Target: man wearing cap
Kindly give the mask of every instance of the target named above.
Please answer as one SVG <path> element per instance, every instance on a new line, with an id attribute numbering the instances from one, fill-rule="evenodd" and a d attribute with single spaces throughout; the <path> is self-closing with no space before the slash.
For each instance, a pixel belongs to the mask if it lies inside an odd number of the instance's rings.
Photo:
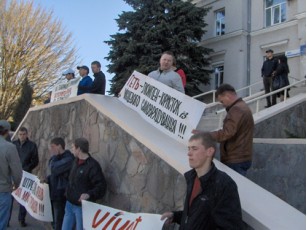
<path id="1" fill-rule="evenodd" d="M 68 69 L 65 71 L 64 71 L 62 75 L 66 77 L 67 81 L 69 81 L 75 77 L 75 75 L 74 70 L 73 70 L 70 68 Z"/>
<path id="2" fill-rule="evenodd" d="M 78 66 L 77 68 L 79 71 L 79 73 L 82 78 L 78 85 L 78 88 L 77 95 L 80 95 L 86 93 L 90 93 L 90 87 L 91 87 L 93 82 L 90 76 L 88 76 L 89 72 L 89 68 L 87 66 L 83 65 L 84 66 Z M 83 88 L 84 87 L 86 88 Z"/>
<path id="3" fill-rule="evenodd" d="M 264 86 L 265 94 L 270 93 L 272 90 L 272 83 L 273 73 L 276 69 L 278 64 L 277 60 L 273 57 L 273 51 L 274 50 L 270 49 L 266 51 L 266 59 L 263 63 L 262 69 L 261 69 L 263 81 Z M 267 103 L 268 104 L 264 107 L 267 108 L 271 106 L 276 104 L 276 98 L 272 97 L 272 104 L 271 101 L 271 96 L 267 96 L 269 97 L 266 97 Z"/>
<path id="4" fill-rule="evenodd" d="M 22 177 L 22 168 L 18 153 L 15 145 L 5 140 L 9 134 L 10 124 L 4 120 L 0 120 L 0 166 L 1 170 L 0 171 L 0 229 L 6 229 L 8 223 L 12 201 L 11 193 L 13 189 L 18 187 L 21 181 Z"/>
<path id="5" fill-rule="evenodd" d="M 80 86 L 79 85 L 78 90 L 89 90 L 89 93 L 105 95 L 105 89 L 106 81 L 104 73 L 101 70 L 101 66 L 100 62 L 96 61 L 93 61 L 91 64 L 91 68 L 94 75 L 94 80 L 91 86 Z"/>

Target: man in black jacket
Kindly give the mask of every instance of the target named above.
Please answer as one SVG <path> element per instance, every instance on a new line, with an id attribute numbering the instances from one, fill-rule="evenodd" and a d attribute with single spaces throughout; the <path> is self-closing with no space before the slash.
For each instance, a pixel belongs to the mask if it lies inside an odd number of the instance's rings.
<path id="1" fill-rule="evenodd" d="M 28 131 L 25 127 L 21 127 L 18 132 L 18 140 L 17 140 L 12 143 L 15 144 L 17 148 L 21 162 L 22 166 L 22 169 L 27 172 L 31 173 L 33 169 L 37 166 L 39 162 L 37 146 L 36 144 L 28 139 Z M 18 218 L 21 227 L 26 227 L 25 219 L 27 212 L 24 206 L 20 205 L 19 213 Z"/>
<path id="2" fill-rule="evenodd" d="M 54 230 L 61 230 L 64 216 L 65 212 L 65 204 L 66 200 L 65 193 L 68 183 L 68 179 L 70 170 L 71 169 L 74 158 L 73 154 L 69 150 L 65 150 L 65 141 L 60 137 L 56 137 L 51 140 L 50 145 L 50 151 L 52 155 L 49 161 L 50 174 L 47 180 L 49 185 L 50 193 L 50 197 L 52 204 L 54 220 Z"/>
<path id="3" fill-rule="evenodd" d="M 214 229 L 225 229 L 229 230 L 234 229 L 243 229 L 242 215 L 240 201 L 236 184 L 227 174 L 217 169 L 212 161 L 216 150 L 216 143 L 209 133 L 197 133 L 190 138 L 188 148 L 188 154 L 190 167 L 193 169 L 185 173 L 185 177 L 187 182 L 187 189 L 186 198 L 183 211 L 167 212 L 164 213 L 161 218 L 162 220 L 167 219 L 165 223 L 167 225 L 173 222 L 180 224 L 180 230 L 191 230 Z"/>
<path id="4" fill-rule="evenodd" d="M 90 92 L 88 93 L 105 95 L 106 79 L 104 74 L 101 70 L 101 66 L 100 62 L 96 61 L 94 61 L 91 63 L 91 67 L 93 74 L 94 72 L 94 80 L 91 86 L 78 86 L 78 90 L 88 91 Z"/>
<path id="5" fill-rule="evenodd" d="M 270 49 L 266 51 L 266 59 L 263 63 L 262 69 L 261 69 L 263 81 L 265 92 L 266 94 L 271 92 L 272 90 L 272 81 L 273 73 L 276 69 L 278 64 L 277 60 L 273 57 L 273 51 L 274 50 Z M 264 106 L 267 108 L 271 106 L 272 105 L 276 104 L 276 98 L 273 97 L 272 100 L 273 100 L 271 104 L 271 96 L 267 96 L 269 97 L 266 97 L 267 102 L 267 106 Z"/>
<path id="6" fill-rule="evenodd" d="M 67 200 L 66 202 L 64 219 L 62 229 L 73 229 L 74 224 L 77 230 L 83 230 L 82 213 L 82 209 L 81 205 L 83 200 L 87 200 L 93 202 L 103 197 L 106 191 L 107 186 L 105 178 L 100 165 L 95 159 L 90 156 L 89 151 L 89 142 L 84 138 L 77 138 L 72 145 L 72 152 L 76 158 L 73 163 L 69 176 L 69 181 L 66 192 L 66 196 Z"/>

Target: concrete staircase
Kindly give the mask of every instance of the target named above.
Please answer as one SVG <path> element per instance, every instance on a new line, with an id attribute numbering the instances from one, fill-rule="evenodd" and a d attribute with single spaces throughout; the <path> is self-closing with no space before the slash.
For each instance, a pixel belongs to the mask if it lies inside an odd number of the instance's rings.
<path id="1" fill-rule="evenodd" d="M 214 102 L 208 104 L 200 121 L 197 127 L 197 130 L 208 131 L 212 131 L 220 128 L 223 124 L 223 120 L 226 115 L 226 111 L 219 102 Z M 248 104 L 254 115 L 258 113 L 263 110 L 266 110 L 265 106 L 266 102 L 265 95 L 263 90 L 262 90 L 252 95 L 243 98 Z M 300 94 L 306 94 L 306 86 L 304 81 L 298 84 L 295 83 L 291 84 L 289 94 L 290 94 L 290 98 L 295 97 Z M 277 99 L 277 103 L 280 103 L 278 97 Z M 274 106 L 270 107 L 274 109 Z"/>

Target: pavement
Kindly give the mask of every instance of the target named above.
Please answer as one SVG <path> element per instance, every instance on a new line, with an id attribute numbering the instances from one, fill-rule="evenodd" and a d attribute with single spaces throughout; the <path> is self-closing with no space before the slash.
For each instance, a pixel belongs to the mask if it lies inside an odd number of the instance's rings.
<path id="1" fill-rule="evenodd" d="M 7 229 L 8 230 L 47 230 L 52 229 L 51 226 L 51 224 L 47 222 L 43 222 L 35 219 L 28 213 L 27 212 L 26 221 L 27 227 L 21 227 L 18 220 L 19 204 L 14 200 L 13 208 L 11 218 L 11 220 Z"/>

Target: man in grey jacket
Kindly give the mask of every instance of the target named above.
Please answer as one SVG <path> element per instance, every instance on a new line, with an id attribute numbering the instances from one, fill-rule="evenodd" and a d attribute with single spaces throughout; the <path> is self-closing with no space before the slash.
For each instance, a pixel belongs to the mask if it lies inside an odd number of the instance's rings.
<path id="1" fill-rule="evenodd" d="M 162 54 L 162 55 L 160 59 L 160 66 L 158 70 L 153 71 L 148 74 L 148 76 L 170 87 L 183 93 L 184 93 L 184 89 L 181 78 L 176 72 L 172 69 L 175 58 L 172 52 L 168 51 L 167 51 Z"/>
<path id="2" fill-rule="evenodd" d="M 13 188 L 17 188 L 21 182 L 22 176 L 22 168 L 18 153 L 15 145 L 11 143 L 6 140 L 7 136 L 9 135 L 10 125 L 7 121 L 1 119 L 0 124 L 0 183 L 0 229 L 6 229 L 8 222 L 10 213 L 10 209 L 12 201 L 11 193 Z"/>

